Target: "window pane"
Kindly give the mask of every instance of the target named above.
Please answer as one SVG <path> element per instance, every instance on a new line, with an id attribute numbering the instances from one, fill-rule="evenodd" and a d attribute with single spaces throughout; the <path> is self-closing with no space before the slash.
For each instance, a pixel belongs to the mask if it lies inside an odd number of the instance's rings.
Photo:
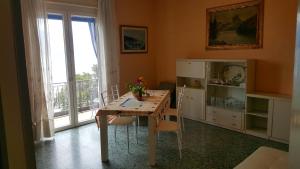
<path id="1" fill-rule="evenodd" d="M 94 116 L 99 106 L 98 91 L 97 65 L 96 50 L 94 46 L 94 42 L 95 38 L 94 33 L 95 23 L 95 19 L 90 17 L 72 16 L 72 31 L 74 51 L 75 71 L 77 102 L 78 122 L 82 122 L 94 119 Z"/>
<path id="2" fill-rule="evenodd" d="M 52 88 L 54 112 L 54 128 L 58 128 L 70 125 L 70 120 L 69 97 L 69 90 L 67 78 L 66 58 L 65 51 L 64 31 L 63 24 L 63 16 L 56 14 L 48 14 L 48 26 L 49 46 L 50 54 L 49 59 L 51 64 L 50 67 L 52 78 Z"/>

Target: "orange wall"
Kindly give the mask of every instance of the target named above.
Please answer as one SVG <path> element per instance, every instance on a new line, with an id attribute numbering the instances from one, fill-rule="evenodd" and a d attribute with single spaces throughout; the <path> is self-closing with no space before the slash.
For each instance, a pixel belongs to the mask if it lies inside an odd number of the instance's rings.
<path id="1" fill-rule="evenodd" d="M 153 31 L 152 33 L 153 28 L 154 0 L 116 0 L 117 19 L 119 24 L 127 25 L 146 26 L 148 27 L 148 53 L 136 54 L 120 54 L 120 82 L 121 90 L 126 90 L 127 83 L 134 80 L 139 76 L 144 76 L 146 80 L 150 87 L 152 87 L 156 84 L 155 63 L 155 58 L 153 54 L 153 49 L 154 51 L 153 44 L 154 44 L 153 37 Z"/>
<path id="2" fill-rule="evenodd" d="M 155 13 L 156 22 L 155 23 L 155 39 L 156 73 L 157 81 L 175 81 L 175 68 L 176 58 L 236 58 L 257 59 L 256 76 L 256 91 L 272 92 L 284 94 L 291 94 L 292 90 L 295 37 L 296 13 L 297 0 L 265 0 L 264 19 L 263 49 L 257 49 L 207 51 L 205 49 L 206 25 L 206 8 L 236 3 L 246 1 L 244 0 L 156 0 Z"/>

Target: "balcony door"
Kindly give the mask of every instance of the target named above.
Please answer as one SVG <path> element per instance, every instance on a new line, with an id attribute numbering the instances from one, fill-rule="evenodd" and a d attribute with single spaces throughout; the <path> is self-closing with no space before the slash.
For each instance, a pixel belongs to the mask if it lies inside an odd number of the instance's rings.
<path id="1" fill-rule="evenodd" d="M 99 107 L 99 93 L 98 86 L 99 82 L 97 74 L 98 66 L 96 55 L 95 32 L 95 12 L 88 10 L 69 8 L 53 5 L 48 10 L 48 26 L 49 48 L 50 71 L 52 79 L 52 96 L 54 111 L 54 126 L 56 131 L 73 127 L 92 122 L 96 112 Z"/>

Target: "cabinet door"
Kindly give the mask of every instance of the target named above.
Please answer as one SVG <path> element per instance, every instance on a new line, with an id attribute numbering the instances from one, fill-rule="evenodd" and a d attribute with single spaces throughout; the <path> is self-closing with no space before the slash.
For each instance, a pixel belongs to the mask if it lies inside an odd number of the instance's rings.
<path id="1" fill-rule="evenodd" d="M 188 118 L 190 118 L 190 103 L 189 94 L 189 90 L 187 89 L 185 89 L 184 95 L 182 101 L 182 107 L 183 117 Z"/>
<path id="2" fill-rule="evenodd" d="M 180 60 L 176 62 L 176 75 L 182 77 L 200 78 L 205 78 L 205 63 L 206 62 L 198 61 Z"/>
<path id="3" fill-rule="evenodd" d="M 272 133 L 272 137 L 278 139 L 285 141 L 288 141 L 289 139 L 290 127 L 290 122 L 291 106 L 291 102 L 288 100 L 283 100 L 275 99 L 274 101 L 273 116 Z"/>
<path id="4" fill-rule="evenodd" d="M 190 102 L 190 113 L 191 119 L 200 121 L 205 119 L 205 92 L 204 90 L 196 89 L 192 89 L 190 92 L 190 98 L 189 96 Z"/>

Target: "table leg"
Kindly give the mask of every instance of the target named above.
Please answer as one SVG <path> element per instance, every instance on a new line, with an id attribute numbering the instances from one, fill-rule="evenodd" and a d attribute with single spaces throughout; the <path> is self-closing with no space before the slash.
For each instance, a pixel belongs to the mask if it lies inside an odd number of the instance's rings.
<path id="1" fill-rule="evenodd" d="M 156 121 L 155 117 L 149 116 L 148 119 L 148 138 L 149 146 L 148 144 L 149 151 L 148 149 L 149 157 L 149 163 L 152 167 L 153 166 L 156 164 L 156 130 L 155 132 L 156 128 Z"/>
<path id="2" fill-rule="evenodd" d="M 107 117 L 105 116 L 100 116 L 100 135 L 101 151 L 101 158 L 102 162 L 107 162 L 108 160 L 108 141 L 107 124 Z"/>

